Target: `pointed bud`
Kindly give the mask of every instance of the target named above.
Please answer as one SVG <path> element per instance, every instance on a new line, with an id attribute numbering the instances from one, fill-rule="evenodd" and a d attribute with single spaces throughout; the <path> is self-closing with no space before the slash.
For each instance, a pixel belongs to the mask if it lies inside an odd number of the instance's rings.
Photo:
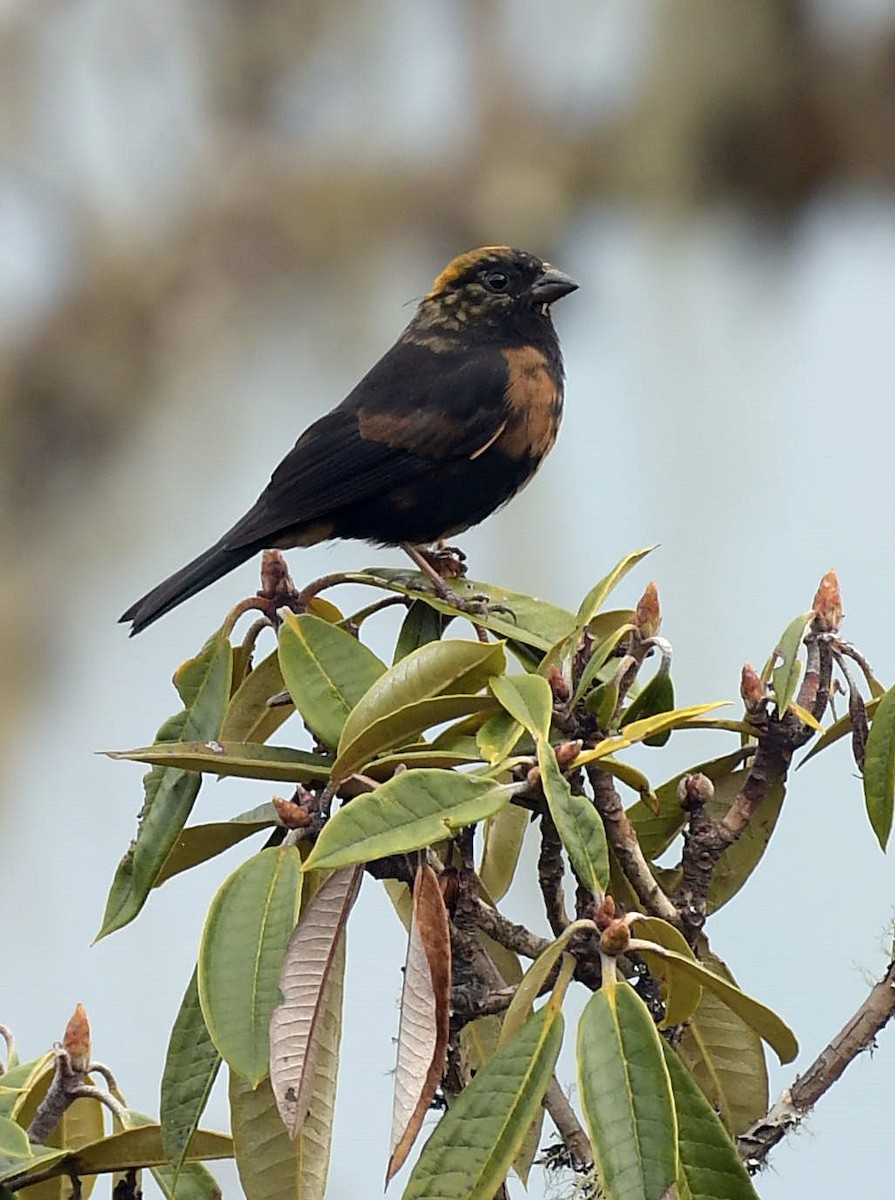
<path id="1" fill-rule="evenodd" d="M 636 607 L 635 612 L 634 623 L 642 639 L 646 639 L 656 636 L 661 625 L 661 614 L 658 593 L 655 583 L 650 581 Z"/>
<path id="2" fill-rule="evenodd" d="M 91 1057 L 90 1030 L 86 1012 L 83 1005 L 79 1003 L 76 1008 L 66 1027 L 62 1042 L 63 1049 L 68 1053 L 74 1070 L 79 1073 L 86 1073 Z"/>
<path id="3" fill-rule="evenodd" d="M 560 668 L 556 664 L 552 664 L 548 671 L 547 678 L 554 696 L 557 701 L 561 703 L 566 703 L 569 699 L 571 694 L 569 686 Z"/>
<path id="4" fill-rule="evenodd" d="M 766 686 L 751 664 L 747 663 L 742 667 L 740 691 L 747 712 L 752 712 L 760 708 L 766 697 Z"/>
<path id="5" fill-rule="evenodd" d="M 304 807 L 290 800 L 276 796 L 272 798 L 272 803 L 281 824 L 288 829 L 298 829 L 307 827 L 311 822 L 311 816 Z"/>
<path id="6" fill-rule="evenodd" d="M 830 570 L 823 576 L 814 599 L 812 607 L 815 615 L 814 627 L 817 632 L 838 633 L 843 617 L 842 602 L 838 578 L 835 570 Z"/>
<path id="7" fill-rule="evenodd" d="M 628 948 L 631 936 L 629 927 L 625 919 L 615 919 L 603 932 L 600 939 L 600 949 L 605 954 L 614 956 L 624 953 Z"/>
<path id="8" fill-rule="evenodd" d="M 583 741 L 579 738 L 578 740 L 565 742 L 555 747 L 555 752 L 558 765 L 561 771 L 566 770 L 570 765 L 580 754 L 583 747 Z"/>

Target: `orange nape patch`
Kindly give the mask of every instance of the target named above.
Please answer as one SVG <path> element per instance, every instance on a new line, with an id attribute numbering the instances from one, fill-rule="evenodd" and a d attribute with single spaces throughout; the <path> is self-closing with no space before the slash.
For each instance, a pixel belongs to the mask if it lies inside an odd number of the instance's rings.
<path id="1" fill-rule="evenodd" d="M 438 276 L 434 282 L 427 298 L 435 297 L 443 292 L 457 279 L 473 267 L 481 260 L 486 259 L 492 255 L 506 253 L 511 249 L 506 246 L 486 246 L 467 252 L 456 257 Z"/>
<path id="2" fill-rule="evenodd" d="M 542 353 L 532 346 L 506 350 L 501 351 L 508 367 L 509 381 L 506 391 L 506 399 L 509 411 L 507 426 L 498 443 L 499 449 L 513 459 L 533 458 L 538 461 L 549 452 L 555 442 L 562 414 L 563 397 Z"/>
<path id="3" fill-rule="evenodd" d="M 334 526 L 332 522 L 318 521 L 300 526 L 284 534 L 276 541 L 271 543 L 270 549 L 289 549 L 297 547 L 308 547 L 333 537 Z"/>

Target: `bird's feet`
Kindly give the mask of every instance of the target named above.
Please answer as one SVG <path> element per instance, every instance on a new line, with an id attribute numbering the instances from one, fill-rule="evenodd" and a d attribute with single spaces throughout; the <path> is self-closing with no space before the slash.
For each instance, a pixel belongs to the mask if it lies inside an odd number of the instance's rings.
<path id="1" fill-rule="evenodd" d="M 514 618 L 512 610 L 506 606 L 492 601 L 486 593 L 457 593 L 445 580 L 460 578 L 466 575 L 466 556 L 459 548 L 445 546 L 439 542 L 433 548 L 416 546 L 403 542 L 402 547 L 417 566 L 429 579 L 438 598 L 471 618 L 480 618 L 499 613 L 505 613 Z"/>

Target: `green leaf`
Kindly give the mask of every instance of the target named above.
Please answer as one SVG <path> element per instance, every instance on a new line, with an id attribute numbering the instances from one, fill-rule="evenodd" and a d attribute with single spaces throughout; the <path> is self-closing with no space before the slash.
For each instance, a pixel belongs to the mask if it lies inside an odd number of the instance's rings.
<path id="1" fill-rule="evenodd" d="M 802 669 L 802 665 L 798 657 L 806 630 L 814 616 L 813 612 L 808 612 L 797 617 L 789 624 L 778 642 L 775 653 L 781 660 L 780 665 L 774 668 L 772 674 L 772 687 L 779 714 L 784 714 L 795 697 Z"/>
<path id="2" fill-rule="evenodd" d="M 5 1117 L 0 1117 L 0 1156 L 13 1159 L 27 1159 L 31 1157 L 33 1152 L 27 1135 L 24 1129 L 14 1121 Z"/>
<path id="3" fill-rule="evenodd" d="M 626 556 L 617 563 L 610 572 L 593 587 L 583 600 L 576 616 L 576 622 L 583 627 L 591 623 L 609 595 L 623 578 L 643 559 L 658 546 L 651 545 Z"/>
<path id="4" fill-rule="evenodd" d="M 569 783 L 558 767 L 555 753 L 549 743 L 542 739 L 538 743 L 538 760 L 544 792 L 553 821 L 563 845 L 581 882 L 595 895 L 602 894 L 606 889 L 609 877 L 609 866 L 606 836 L 602 821 L 589 797 L 573 795 Z"/>
<path id="5" fill-rule="evenodd" d="M 32 1176 L 49 1172 L 52 1177 L 118 1172 L 145 1167 L 166 1165 L 167 1160 L 162 1144 L 160 1127 L 155 1123 L 147 1126 L 131 1127 L 70 1152 L 56 1150 L 37 1154 L 22 1164 L 21 1168 L 4 1165 L 0 1175 L 0 1180 L 13 1191 L 27 1187 Z M 228 1136 L 200 1129 L 194 1137 L 188 1151 L 189 1160 L 206 1161 L 233 1157 L 233 1144 Z"/>
<path id="6" fill-rule="evenodd" d="M 197 971 L 194 969 L 171 1031 L 161 1085 L 160 1120 L 164 1150 L 173 1167 L 175 1176 L 183 1166 L 190 1142 L 197 1129 L 220 1066 L 221 1059 L 211 1039 L 200 1007 Z"/>
<path id="7" fill-rule="evenodd" d="M 575 704 L 583 697 L 595 680 L 598 674 L 609 660 L 618 645 L 625 636 L 635 630 L 636 626 L 629 622 L 623 622 L 608 635 L 595 645 L 582 672 L 573 696 L 571 703 Z"/>
<path id="8" fill-rule="evenodd" d="M 393 661 L 396 663 L 421 646 L 441 639 L 444 624 L 443 615 L 421 600 L 414 600 L 408 610 L 398 635 Z"/>
<path id="9" fill-rule="evenodd" d="M 255 1086 L 267 1075 L 269 1055 L 268 1033 L 271 1014 L 280 1000 L 278 981 L 285 949 L 298 916 L 301 887 L 300 857 L 296 847 L 284 846 L 263 850 L 245 862 L 224 882 L 212 902 L 203 932 L 198 965 L 198 983 L 202 1014 L 215 1047 L 231 1068 Z"/>
<path id="10" fill-rule="evenodd" d="M 522 676 L 495 675 L 490 681 L 489 686 L 502 707 L 536 739 L 548 737 L 553 713 L 553 693 L 547 680 L 538 675 L 529 674 Z"/>
<path id="11" fill-rule="evenodd" d="M 424 1146 L 403 1195 L 405 1200 L 492 1200 L 528 1134 L 553 1073 L 564 1033 L 560 996 L 554 995 L 507 1044 L 501 1047 L 477 1073 L 469 1085 L 457 1096 Z"/>
<path id="12" fill-rule="evenodd" d="M 792 1061 L 798 1053 L 798 1042 L 789 1027 L 771 1010 L 708 969 L 700 962 L 653 943 L 640 944 L 640 939 L 634 938 L 631 943 L 632 949 L 648 950 L 674 964 L 677 970 L 690 976 L 704 988 L 711 990 L 756 1031 L 775 1050 L 782 1065 Z"/>
<path id="13" fill-rule="evenodd" d="M 668 731 L 695 726 L 695 722 L 705 713 L 722 706 L 728 702 L 714 702 L 712 703 L 688 707 L 633 722 L 625 727 L 623 734 L 606 739 L 593 749 L 582 751 L 571 765 L 572 769 L 588 764 L 645 739 Z"/>
<path id="14" fill-rule="evenodd" d="M 484 846 L 478 874 L 481 883 L 495 902 L 499 901 L 506 893 L 513 879 L 526 832 L 531 820 L 530 814 L 522 807 L 508 804 L 486 820 L 484 831 Z"/>
<path id="15" fill-rule="evenodd" d="M 158 887 L 172 877 L 209 860 L 254 834 L 279 824 L 279 819 L 272 804 L 264 804 L 250 811 L 226 821 L 188 827 L 182 831 L 159 874 L 154 886 Z"/>
<path id="16" fill-rule="evenodd" d="M 674 709 L 674 687 L 670 675 L 661 670 L 651 678 L 637 697 L 624 712 L 621 722 L 621 729 L 626 728 L 636 721 L 646 718 L 670 712 Z M 669 739 L 672 730 L 667 729 L 657 734 L 643 739 L 645 745 L 653 747 L 663 746 Z"/>
<path id="17" fill-rule="evenodd" d="M 169 1166 L 156 1166 L 149 1169 L 163 1196 L 170 1200 L 221 1200 L 221 1189 L 215 1178 L 208 1169 L 198 1162 L 184 1164 L 177 1173 Z"/>
<path id="18" fill-rule="evenodd" d="M 719 1196 L 727 1200 L 759 1200 L 745 1167 L 717 1115 L 672 1048 L 664 1040 L 661 1044 L 672 1087 L 678 1123 L 678 1139 L 681 1170 L 693 1200 L 716 1200 Z"/>
<path id="19" fill-rule="evenodd" d="M 584 932 L 595 933 L 595 926 L 591 920 L 578 920 L 569 924 L 563 931 L 536 959 L 523 977 L 503 1018 L 498 1045 L 503 1046 L 521 1029 L 529 1018 L 534 1004 L 563 955 L 569 942 L 576 934 Z"/>
<path id="20" fill-rule="evenodd" d="M 332 778 L 340 780 L 355 772 L 384 751 L 392 751 L 414 740 L 424 730 L 472 713 L 490 713 L 496 710 L 493 700 L 487 696 L 463 694 L 438 696 L 403 706 L 360 730 L 354 740 L 342 747 L 332 769 Z M 437 643 L 441 646 L 451 643 Z"/>
<path id="21" fill-rule="evenodd" d="M 430 726 L 476 711 L 488 711 L 492 705 L 490 698 L 476 696 L 492 675 L 505 670 L 505 652 L 500 644 L 451 640 L 430 643 L 411 653 L 386 672 L 368 691 L 352 711 L 344 725 L 333 770 L 334 778 L 343 778 L 383 751 L 405 743 Z"/>
<path id="22" fill-rule="evenodd" d="M 332 768 L 332 760 L 319 755 L 284 747 L 211 740 L 204 742 L 177 742 L 120 752 L 109 752 L 107 757 L 154 764 L 182 772 L 207 773 L 222 777 L 237 777 L 287 783 L 328 782 Z M 199 779 L 194 779 L 194 789 L 198 791 Z"/>
<path id="23" fill-rule="evenodd" d="M 481 581 L 455 580 L 452 585 L 459 594 L 487 596 L 487 604 L 507 606 L 511 613 L 496 612 L 487 608 L 475 615 L 474 622 L 506 639 L 544 651 L 573 628 L 575 619 L 571 613 L 554 605 L 523 594 L 513 592 Z M 369 568 L 362 572 L 347 574 L 344 580 L 378 587 L 419 599 L 437 611 L 452 616 L 459 616 L 468 620 L 469 616 L 434 595 L 430 581 L 422 573 L 395 569 Z"/>
<path id="24" fill-rule="evenodd" d="M 879 701 L 867 739 L 864 762 L 863 783 L 866 810 L 872 827 L 884 852 L 891 832 L 895 794 L 895 688 L 891 688 Z"/>
<path id="25" fill-rule="evenodd" d="M 490 779 L 434 769 L 415 769 L 400 773 L 370 793 L 362 794 L 343 806 L 327 822 L 305 864 L 305 870 L 328 869 L 370 861 L 386 856 L 422 848 L 443 838 L 453 836 L 457 830 L 491 815 L 508 802 L 514 790 L 513 785 L 497 785 Z"/>
<path id="26" fill-rule="evenodd" d="M 289 1137 L 279 1115 L 269 1081 L 264 1079 L 255 1090 L 232 1072 L 230 1076 L 229 1096 L 236 1161 L 245 1200 L 281 1200 L 291 1196 L 295 1200 L 325 1200 L 334 1107 L 338 1038 L 330 1067 L 332 1078 L 317 1091 L 309 1114 L 294 1143 Z"/>
<path id="27" fill-rule="evenodd" d="M 220 731 L 220 741 L 264 743 L 294 712 L 293 706 L 287 704 L 269 707 L 268 699 L 285 691 L 285 684 L 280 668 L 278 654 L 275 650 L 248 673 L 231 698 Z"/>
<path id="28" fill-rule="evenodd" d="M 144 800 L 136 840 L 132 842 L 116 870 L 97 940 L 126 925 L 138 915 L 190 813 L 200 785 L 200 779 L 178 768 L 155 766 L 144 778 Z M 183 664 L 175 674 L 174 681 L 185 709 L 164 723 L 157 735 L 157 741 L 206 740 L 217 736 L 229 701 L 232 669 L 232 648 L 227 638 L 219 633 L 209 639 L 199 656 Z"/>
<path id="29" fill-rule="evenodd" d="M 644 951 L 643 956 L 650 973 L 661 982 L 662 997 L 665 1003 L 665 1016 L 658 1028 L 665 1029 L 688 1021 L 697 1009 L 702 997 L 702 988 L 699 982 L 686 973 L 676 971 L 672 962 Z M 637 935 L 672 950 L 685 957 L 695 959 L 693 952 L 681 933 L 671 925 L 658 918 L 650 917 L 638 917 L 634 926 Z"/>
<path id="30" fill-rule="evenodd" d="M 322 744 L 333 749 L 337 746 L 348 715 L 361 698 L 387 669 L 380 659 L 347 631 L 320 618 L 306 614 L 287 614 L 279 632 L 279 654 L 282 673 L 291 696 L 306 725 Z"/>
<path id="31" fill-rule="evenodd" d="M 769 1109 L 769 1085 L 763 1045 L 758 1033 L 711 991 L 703 990 L 701 1002 L 694 1015 L 684 1028 L 678 1046 L 678 1053 L 709 1102 L 732 1135 L 742 1134 Z M 725 965 L 702 944 L 699 948 L 700 961 L 735 987 L 736 981 Z"/>
<path id="32" fill-rule="evenodd" d="M 579 1091 L 595 1154 L 601 1186 L 608 1200 L 661 1200 L 678 1175 L 677 1123 L 668 1072 L 656 1027 L 644 1004 L 630 986 L 624 981 L 603 987 L 590 998 L 579 1022 L 577 1046 Z"/>
<path id="33" fill-rule="evenodd" d="M 503 710 L 485 720 L 476 734 L 476 744 L 483 760 L 494 766 L 502 762 L 512 754 L 524 731 L 522 725 L 511 717 L 508 711 Z"/>

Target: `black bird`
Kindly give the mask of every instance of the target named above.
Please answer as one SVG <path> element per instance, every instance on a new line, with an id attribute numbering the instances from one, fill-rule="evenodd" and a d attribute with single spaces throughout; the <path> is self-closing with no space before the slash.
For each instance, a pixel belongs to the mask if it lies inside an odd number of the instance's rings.
<path id="1" fill-rule="evenodd" d="M 253 507 L 213 546 L 138 600 L 119 618 L 137 632 L 262 550 L 308 546 L 332 538 L 359 539 L 382 545 L 403 547 L 420 567 L 432 574 L 423 548 L 477 524 L 506 502 L 530 480 L 554 443 L 562 413 L 564 376 L 560 349 L 549 306 L 578 287 L 572 279 L 530 253 L 507 247 L 485 247 L 458 256 L 439 276 L 396 343 L 337 407 L 311 425 L 282 461 Z"/>

